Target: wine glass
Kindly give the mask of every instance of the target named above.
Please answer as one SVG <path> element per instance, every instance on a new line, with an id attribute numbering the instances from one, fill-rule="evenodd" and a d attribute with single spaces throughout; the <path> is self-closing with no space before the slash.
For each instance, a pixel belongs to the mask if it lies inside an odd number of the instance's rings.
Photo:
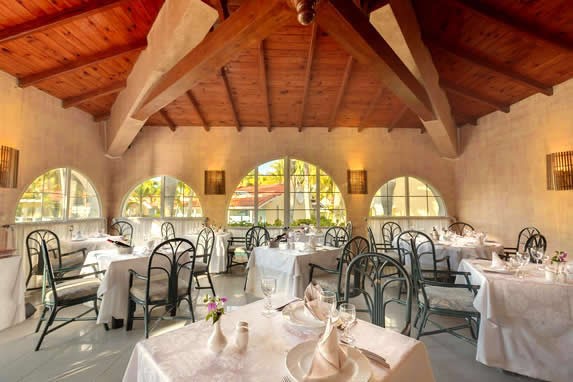
<path id="1" fill-rule="evenodd" d="M 530 261 L 530 255 L 527 250 L 524 252 L 517 252 L 515 258 L 516 256 L 516 261 L 517 269 L 516 276 L 520 278 L 524 278 L 524 273 L 522 270 Z"/>
<path id="2" fill-rule="evenodd" d="M 337 301 L 338 303 L 336 293 L 331 291 L 324 290 L 320 293 L 319 300 L 321 303 L 321 308 L 324 309 L 324 312 L 327 319 L 330 318 L 334 322 L 338 320 Z"/>
<path id="3" fill-rule="evenodd" d="M 350 328 L 356 319 L 356 309 L 354 305 L 349 303 L 344 303 L 340 305 L 339 312 L 340 319 L 343 323 L 344 331 L 341 340 L 345 343 L 352 344 L 355 340 L 353 336 L 349 332 Z"/>
<path id="4" fill-rule="evenodd" d="M 269 318 L 273 314 L 271 297 L 276 290 L 277 281 L 276 278 L 270 277 L 263 277 L 261 281 L 261 285 L 262 291 L 266 298 L 265 301 L 263 315 Z"/>

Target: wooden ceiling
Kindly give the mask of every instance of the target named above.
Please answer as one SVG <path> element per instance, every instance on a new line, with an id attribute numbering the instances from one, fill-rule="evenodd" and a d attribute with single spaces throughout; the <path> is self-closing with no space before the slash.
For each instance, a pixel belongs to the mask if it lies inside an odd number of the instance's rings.
<path id="1" fill-rule="evenodd" d="M 234 126 L 238 131 L 244 126 L 260 126 L 270 130 L 282 127 L 324 127 L 332 129 L 342 126 L 362 129 L 375 127 L 424 129 L 419 120 L 390 89 L 383 86 L 373 69 L 358 62 L 330 36 L 314 25 L 305 27 L 298 24 L 293 12 L 292 23 L 240 53 L 211 78 L 206 78 L 148 120 L 146 125 L 176 126 Z M 497 110 L 508 112 L 514 103 L 536 93 L 551 95 L 553 86 L 573 77 L 573 8 L 570 0 L 413 0 L 424 41 L 430 49 L 457 124 L 476 123 L 478 118 Z M 146 36 L 164 0 L 0 0 L 0 69 L 18 77 L 21 86 L 34 86 L 63 100 L 63 107 L 77 107 L 93 115 L 97 120 L 106 118 L 140 51 L 146 46 Z M 222 24 L 241 6 L 241 0 L 203 0 L 218 10 Z M 355 0 L 366 14 L 388 4 L 385 0 Z"/>

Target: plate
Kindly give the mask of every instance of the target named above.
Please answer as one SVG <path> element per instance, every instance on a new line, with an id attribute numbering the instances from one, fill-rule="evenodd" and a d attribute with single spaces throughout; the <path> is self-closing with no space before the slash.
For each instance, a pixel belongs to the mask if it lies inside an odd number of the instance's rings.
<path id="1" fill-rule="evenodd" d="M 362 382 L 367 382 L 371 376 L 370 364 L 367 358 L 358 350 L 352 347 L 346 347 L 348 356 L 346 362 L 340 370 L 340 374 L 320 379 L 320 381 L 329 382 L 340 382 L 345 381 Z M 286 363 L 287 369 L 291 377 L 296 381 L 303 381 L 311 365 L 314 353 L 317 345 L 317 340 L 304 342 L 296 346 L 289 351 L 286 358 Z"/>
<path id="2" fill-rule="evenodd" d="M 486 267 L 482 267 L 482 270 L 486 272 L 494 273 L 507 274 L 512 274 L 513 272 L 509 270 L 505 269 L 497 268 Z"/>
<path id="3" fill-rule="evenodd" d="M 282 314 L 283 318 L 293 325 L 308 328 L 321 328 L 325 326 L 325 323 L 316 319 L 305 312 L 304 307 L 304 301 L 298 301 L 288 305 L 282 310 Z"/>

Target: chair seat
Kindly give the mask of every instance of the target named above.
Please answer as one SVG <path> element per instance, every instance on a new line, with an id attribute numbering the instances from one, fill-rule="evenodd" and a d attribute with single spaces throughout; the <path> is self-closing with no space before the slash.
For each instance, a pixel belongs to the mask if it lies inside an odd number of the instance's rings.
<path id="1" fill-rule="evenodd" d="M 69 267 L 78 266 L 83 264 L 84 260 L 82 253 L 66 256 L 61 257 L 62 263 L 62 267 L 66 268 Z M 56 260 L 52 260 L 52 263 L 55 268 L 55 271 L 57 271 L 57 267 L 59 266 L 59 262 Z"/>
<path id="2" fill-rule="evenodd" d="M 338 275 L 334 274 L 329 274 L 316 270 L 312 280 L 320 285 L 322 289 L 332 291 L 338 291 Z M 344 291 L 345 279 L 344 281 L 344 277 L 341 281 L 341 290 Z"/>
<path id="3" fill-rule="evenodd" d="M 89 279 L 82 279 L 69 281 L 56 285 L 56 293 L 58 298 L 58 302 L 63 303 L 69 302 L 71 301 L 91 297 L 95 298 L 97 295 L 97 291 L 100 285 L 100 281 L 97 279 L 91 278 Z M 45 297 L 47 302 L 54 303 L 54 298 L 53 291 L 49 290 Z"/>
<path id="4" fill-rule="evenodd" d="M 195 274 L 206 273 L 208 264 L 201 261 L 197 261 L 197 259 L 194 265 L 194 272 Z"/>
<path id="5" fill-rule="evenodd" d="M 151 280 L 149 294 L 150 301 L 163 301 L 168 299 L 168 280 L 166 276 L 162 277 L 155 277 Z M 133 285 L 130 290 L 130 294 L 139 300 L 145 301 L 146 295 L 146 280 L 134 279 Z M 177 296 L 184 296 L 187 294 L 188 282 L 179 278 L 178 283 L 178 287 Z"/>
<path id="6" fill-rule="evenodd" d="M 473 306 L 474 294 L 470 291 L 466 289 L 435 286 L 425 286 L 424 289 L 428 298 L 429 304 L 431 308 L 437 308 L 460 311 L 471 312 L 477 312 Z M 420 290 L 418 297 L 420 301 L 424 301 L 422 293 Z"/>

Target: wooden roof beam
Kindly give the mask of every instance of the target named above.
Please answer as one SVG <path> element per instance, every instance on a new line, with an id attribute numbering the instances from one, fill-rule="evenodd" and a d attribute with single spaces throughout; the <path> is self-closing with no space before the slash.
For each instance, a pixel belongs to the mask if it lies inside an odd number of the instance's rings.
<path id="1" fill-rule="evenodd" d="M 390 133 L 397 127 L 399 126 L 404 118 L 407 114 L 408 110 L 407 106 L 403 106 L 401 110 L 399 112 L 391 122 L 388 128 L 387 132 Z"/>
<path id="2" fill-rule="evenodd" d="M 297 123 L 298 131 L 302 132 L 303 128 L 304 116 L 310 85 L 311 76 L 312 72 L 312 65 L 316 48 L 317 39 L 318 31 L 318 26 L 316 22 L 312 26 L 311 37 L 308 50 L 304 81 L 304 85 L 302 99 L 298 118 Z"/>
<path id="3" fill-rule="evenodd" d="M 237 110 L 233 99 L 231 87 L 227 76 L 225 67 L 220 68 L 220 75 L 223 81 L 225 87 L 225 91 L 230 108 L 231 108 L 233 120 L 234 120 L 235 126 L 238 132 L 241 132 L 242 128 L 239 119 Z"/>
<path id="4" fill-rule="evenodd" d="M 371 116 L 376 109 L 376 106 L 379 102 L 381 97 L 384 92 L 384 88 L 380 87 L 375 95 L 371 100 L 366 110 L 361 117 L 360 122 L 358 129 L 358 132 L 360 132 L 366 128 L 369 127 L 369 123 Z"/>
<path id="5" fill-rule="evenodd" d="M 474 92 L 461 86 L 445 80 L 440 80 L 440 85 L 445 89 L 450 92 L 483 104 L 489 106 L 505 113 L 510 113 L 510 106 L 506 104 L 496 101 L 482 95 L 475 94 Z"/>
<path id="6" fill-rule="evenodd" d="M 203 112 L 198 103 L 196 99 L 193 95 L 190 89 L 186 93 L 187 97 L 200 118 L 202 125 L 205 131 L 209 132 L 210 131 L 210 127 L 205 117 Z"/>
<path id="7" fill-rule="evenodd" d="M 331 115 L 329 123 L 328 132 L 332 131 L 335 127 L 337 118 L 342 101 L 346 92 L 346 91 L 352 70 L 354 60 L 352 56 L 349 56 L 346 64 L 345 69 L 340 87 L 337 96 Z"/>
<path id="8" fill-rule="evenodd" d="M 266 122 L 268 132 L 272 132 L 272 119 L 271 115 L 269 94 L 268 81 L 268 75 L 265 56 L 264 41 L 265 40 L 261 40 L 259 44 L 259 50 L 258 48 L 259 58 L 259 84 L 263 98 L 264 103 L 264 107 Z"/>
<path id="9" fill-rule="evenodd" d="M 110 113 L 103 113 L 105 114 L 95 115 L 93 118 L 94 122 L 101 122 L 109 119 L 110 117 Z"/>
<path id="10" fill-rule="evenodd" d="M 33 33 L 39 32 L 67 23 L 96 14 L 120 5 L 128 0 L 91 0 L 90 2 L 67 8 L 55 13 L 44 16 L 13 26 L 3 29 L 0 33 L 0 43 L 3 43 L 24 37 Z"/>
<path id="11" fill-rule="evenodd" d="M 128 45 L 112 48 L 103 52 L 98 53 L 94 55 L 78 59 L 65 65 L 26 76 L 19 79 L 19 87 L 27 87 L 68 73 L 88 66 L 97 64 L 103 61 L 123 55 L 128 53 L 140 51 L 146 48 L 147 44 L 147 40 L 143 40 Z"/>
<path id="12" fill-rule="evenodd" d="M 223 22 L 224 21 L 229 17 L 228 2 L 227 0 L 203 0 L 204 2 L 208 4 L 212 7 L 217 10 L 219 17 L 219 22 Z"/>
<path id="13" fill-rule="evenodd" d="M 177 126 L 173 120 L 165 109 L 161 109 L 160 112 L 161 116 L 163 117 L 171 131 L 174 132 L 176 131 L 177 127 Z"/>
<path id="14" fill-rule="evenodd" d="M 280 28 L 291 20 L 293 16 L 293 12 L 284 0 L 267 0 L 263 2 L 256 0 L 246 0 L 237 11 L 215 30 L 207 35 L 197 46 L 180 60 L 177 64 L 164 74 L 148 94 L 142 104 L 132 117 L 139 120 L 145 120 L 203 79 L 213 75 L 215 71 L 224 66 L 240 52 L 256 41 L 260 41 Z"/>
<path id="15" fill-rule="evenodd" d="M 118 93 L 126 87 L 126 81 L 121 81 L 105 87 L 93 90 L 86 93 L 64 99 L 62 102 L 62 107 L 67 109 L 81 104 L 106 95 Z"/>

